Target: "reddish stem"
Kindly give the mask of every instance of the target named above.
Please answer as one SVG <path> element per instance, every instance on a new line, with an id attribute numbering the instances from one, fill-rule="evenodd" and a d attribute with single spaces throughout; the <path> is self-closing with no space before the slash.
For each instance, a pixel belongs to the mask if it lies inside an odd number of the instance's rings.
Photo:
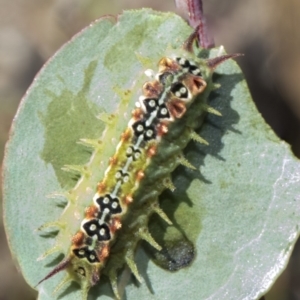
<path id="1" fill-rule="evenodd" d="M 175 0 L 176 5 L 184 14 L 188 15 L 188 20 L 191 27 L 196 28 L 197 28 L 198 25 L 198 36 L 199 46 L 203 48 L 208 49 L 214 47 L 214 43 L 213 38 L 209 35 L 207 26 L 205 18 L 203 14 L 203 7 L 202 0 Z"/>

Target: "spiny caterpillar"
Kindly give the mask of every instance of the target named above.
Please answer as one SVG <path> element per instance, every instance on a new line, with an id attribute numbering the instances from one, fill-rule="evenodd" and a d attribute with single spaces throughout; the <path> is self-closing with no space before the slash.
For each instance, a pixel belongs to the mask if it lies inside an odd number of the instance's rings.
<path id="1" fill-rule="evenodd" d="M 76 281 L 81 287 L 83 299 L 87 299 L 89 289 L 100 281 L 101 274 L 109 277 L 115 297 L 120 299 L 117 286 L 117 278 L 118 272 L 126 264 L 138 280 L 141 281 L 134 259 L 135 250 L 140 240 L 145 240 L 152 246 L 160 251 L 161 247 L 152 237 L 148 229 L 148 222 L 151 215 L 156 213 L 169 224 L 172 224 L 168 217 L 159 206 L 158 198 L 164 189 L 175 190 L 170 176 L 174 169 L 181 164 L 193 170 L 193 165 L 183 156 L 182 152 L 191 139 L 198 142 L 208 144 L 205 140 L 196 134 L 195 129 L 199 128 L 206 112 L 221 115 L 218 111 L 207 105 L 208 95 L 215 87 L 212 81 L 212 74 L 216 67 L 223 62 L 240 54 L 225 55 L 205 60 L 198 58 L 195 52 L 198 28 L 189 37 L 177 54 L 168 55 L 160 59 L 158 63 L 158 71 L 155 75 L 150 72 L 151 81 L 147 82 L 141 87 L 142 91 L 127 127 L 123 132 L 114 154 L 110 159 L 103 178 L 99 181 L 93 198 L 89 207 L 85 208 L 85 215 L 77 232 L 71 239 L 71 245 L 64 259 L 45 277 L 38 284 L 51 277 L 62 270 L 66 270 L 67 274 L 56 290 L 60 289 L 64 284 L 70 281 Z M 97 141 L 84 140 L 87 145 L 97 147 Z M 43 257 L 60 249 L 56 248 L 48 251 Z M 54 224 L 44 224 L 45 228 Z"/>

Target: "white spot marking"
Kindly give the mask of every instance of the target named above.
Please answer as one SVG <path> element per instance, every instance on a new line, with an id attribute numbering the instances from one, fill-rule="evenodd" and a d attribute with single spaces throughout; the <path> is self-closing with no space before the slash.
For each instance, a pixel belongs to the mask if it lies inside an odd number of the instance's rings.
<path id="1" fill-rule="evenodd" d="M 149 106 L 151 107 L 155 107 L 156 104 L 154 100 L 153 99 L 149 101 Z"/>
<path id="2" fill-rule="evenodd" d="M 184 65 L 186 61 L 184 58 L 182 58 L 179 60 L 179 64 Z"/>
<path id="3" fill-rule="evenodd" d="M 96 225 L 95 224 L 91 224 L 90 229 L 92 231 L 94 231 L 96 229 Z"/>
<path id="4" fill-rule="evenodd" d="M 164 115 L 168 114 L 167 113 L 167 109 L 166 108 L 162 108 L 161 110 L 161 114 Z"/>
<path id="5" fill-rule="evenodd" d="M 138 132 L 142 132 L 144 129 L 143 125 L 139 124 L 141 125 L 138 125 L 137 130 Z"/>
<path id="6" fill-rule="evenodd" d="M 130 147 L 129 147 L 126 152 L 126 154 L 131 155 L 133 152 L 132 148 Z"/>
<path id="7" fill-rule="evenodd" d="M 182 94 L 186 93 L 186 88 L 185 87 L 181 87 L 180 91 Z"/>
<path id="8" fill-rule="evenodd" d="M 153 133 L 153 131 L 149 129 L 148 131 L 147 129 L 146 135 L 149 137 L 151 137 Z"/>

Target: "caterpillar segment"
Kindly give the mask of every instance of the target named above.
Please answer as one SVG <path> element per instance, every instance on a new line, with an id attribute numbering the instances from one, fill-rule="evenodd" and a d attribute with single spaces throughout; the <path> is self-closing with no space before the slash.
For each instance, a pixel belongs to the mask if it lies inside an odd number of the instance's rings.
<path id="1" fill-rule="evenodd" d="M 87 299 L 88 292 L 91 287 L 98 283 L 102 275 L 108 276 L 111 282 L 112 289 L 117 299 L 120 298 L 117 285 L 117 276 L 120 269 L 127 265 L 138 281 L 143 281 L 134 260 L 134 254 L 139 241 L 143 239 L 160 252 L 161 248 L 153 238 L 148 230 L 148 220 L 153 213 L 157 214 L 171 226 L 172 222 L 159 206 L 158 197 L 166 187 L 174 192 L 175 187 L 171 179 L 171 172 L 181 164 L 193 170 L 196 168 L 182 155 L 182 151 L 191 140 L 208 145 L 208 142 L 196 134 L 194 130 L 200 126 L 197 120 L 202 119 L 205 113 L 210 113 L 221 116 L 219 112 L 207 104 L 208 95 L 214 88 L 212 81 L 212 73 L 218 65 L 231 58 L 239 56 L 239 54 L 225 55 L 206 60 L 198 58 L 193 52 L 197 30 L 187 39 L 179 54 L 163 57 L 158 64 L 158 71 L 154 76 L 151 72 L 150 80 L 140 87 L 141 95 L 136 101 L 136 106 L 115 150 L 109 161 L 103 177 L 97 184 L 96 192 L 87 206 L 83 219 L 78 219 L 78 229 L 71 239 L 71 244 L 64 260 L 55 267 L 39 284 L 65 269 L 68 273 L 58 288 L 70 281 L 76 281 L 81 287 L 83 299 Z M 98 166 L 101 160 L 96 157 L 105 152 L 104 138 L 100 140 L 83 139 L 79 142 L 96 150 L 91 159 L 97 160 Z M 102 114 L 99 118 L 107 123 L 107 127 L 104 131 L 103 137 L 117 125 L 118 116 Z M 76 166 L 65 166 L 65 170 L 79 172 L 82 176 L 81 180 L 86 180 L 92 170 L 86 167 Z M 62 250 L 57 244 L 53 249 L 44 254 L 42 258 L 56 250 Z M 121 106 L 126 109 L 125 101 L 121 101 Z M 123 97 L 128 97 L 129 92 L 122 93 Z M 78 182 L 76 188 L 80 188 Z M 119 90 L 115 91 L 120 94 Z"/>

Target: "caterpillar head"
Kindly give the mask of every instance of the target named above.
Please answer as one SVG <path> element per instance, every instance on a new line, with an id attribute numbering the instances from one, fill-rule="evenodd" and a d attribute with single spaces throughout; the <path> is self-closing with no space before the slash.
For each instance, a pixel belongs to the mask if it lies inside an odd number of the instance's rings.
<path id="1" fill-rule="evenodd" d="M 172 121 L 183 117 L 189 106 L 193 103 L 197 96 L 203 93 L 206 88 L 210 83 L 212 75 L 217 66 L 227 60 L 234 57 L 240 56 L 240 54 L 225 55 L 210 59 L 205 60 L 201 59 L 194 55 L 191 56 L 190 53 L 183 53 L 180 56 L 164 57 L 158 62 L 159 71 L 156 77 L 156 81 L 152 83 L 147 82 L 147 88 L 151 87 L 151 90 L 163 90 L 166 96 L 161 98 L 165 102 L 166 108 L 161 107 L 161 117 L 167 117 Z M 153 101 L 153 109 L 160 103 L 155 104 L 153 99 L 146 99 L 146 101 Z M 169 110 L 170 116 L 166 115 Z M 165 110 L 166 114 L 163 114 L 163 110 Z M 162 87 L 157 88 L 160 84 Z"/>
<path id="2" fill-rule="evenodd" d="M 201 29 L 201 24 L 199 24 L 192 33 L 183 44 L 183 49 L 187 52 L 197 57 L 197 53 L 195 53 L 194 48 L 194 44 L 196 43 L 199 45 L 200 43 L 199 37 L 199 33 Z M 214 58 L 205 60 L 205 64 L 208 69 L 209 69 L 212 74 L 216 68 L 221 64 L 227 60 L 233 58 L 244 55 L 240 53 L 234 53 L 236 54 L 231 54 L 219 56 Z M 200 49 L 198 45 L 195 49 Z"/>

